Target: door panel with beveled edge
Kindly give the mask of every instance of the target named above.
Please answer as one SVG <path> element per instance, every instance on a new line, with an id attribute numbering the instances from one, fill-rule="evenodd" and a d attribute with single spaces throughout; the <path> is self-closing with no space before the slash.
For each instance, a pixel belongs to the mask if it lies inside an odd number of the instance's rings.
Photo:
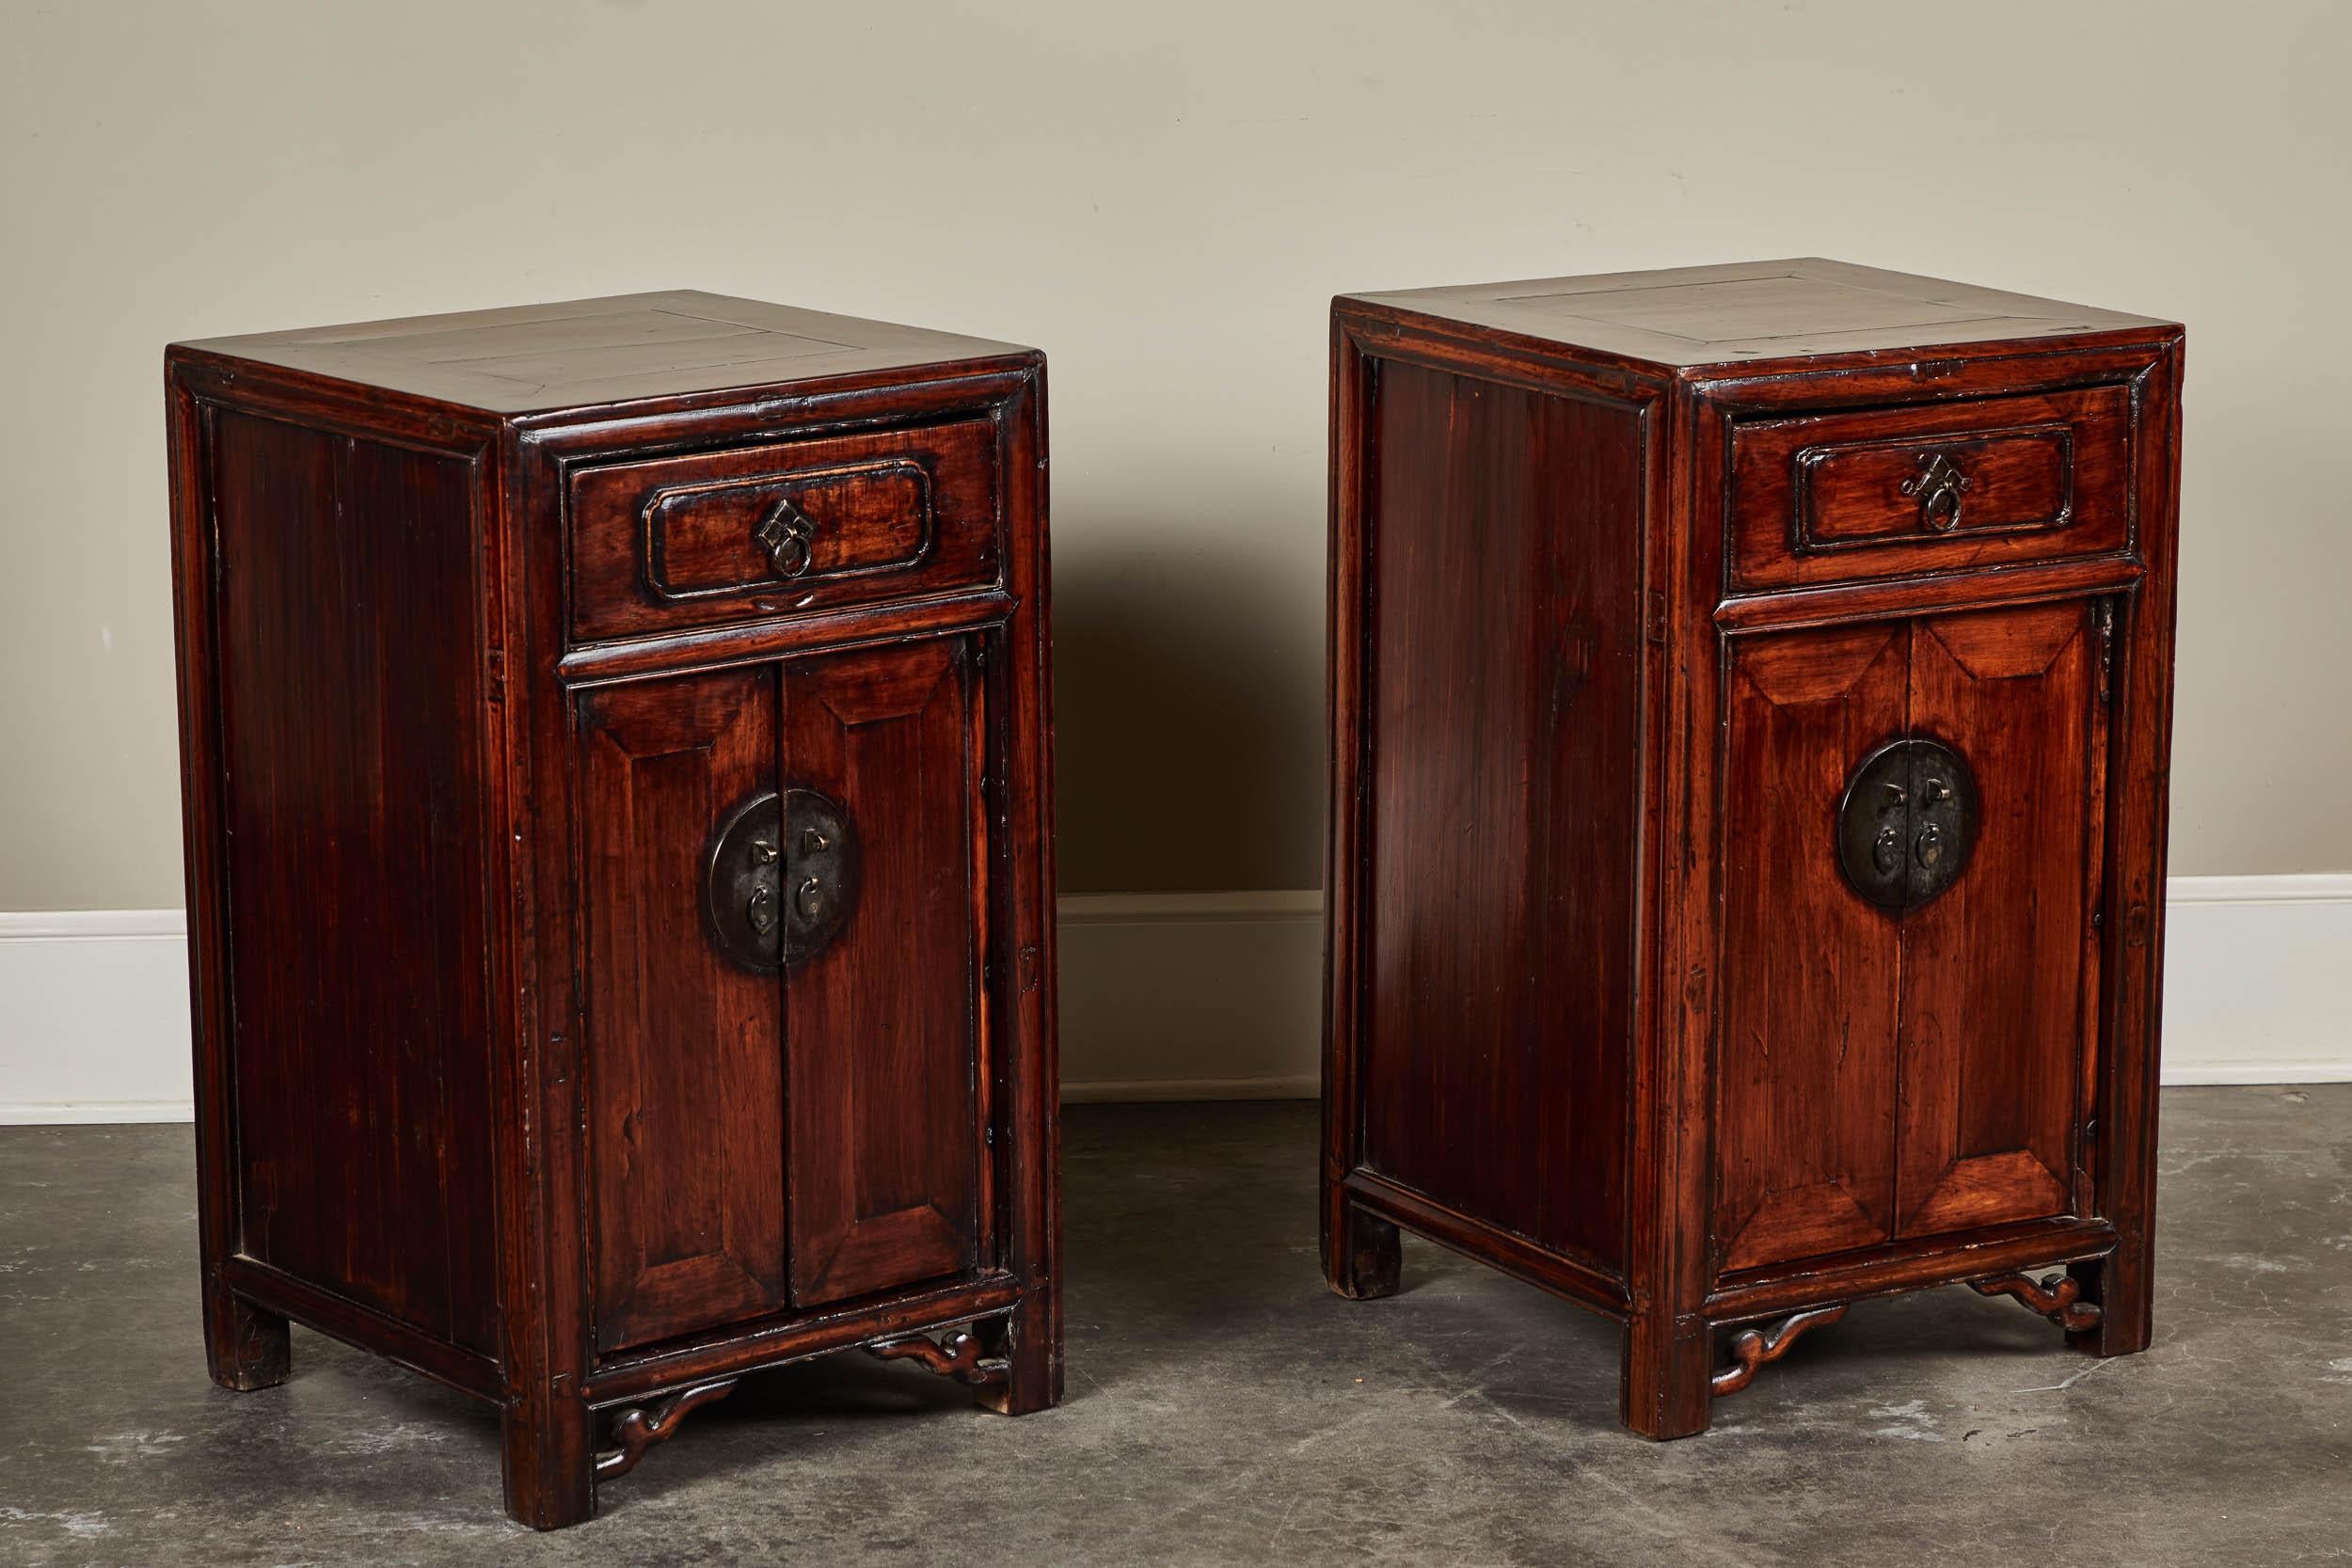
<path id="1" fill-rule="evenodd" d="M 1910 911 L 1902 923 L 1899 1110 L 1896 1234 L 1913 1236 L 2064 1213 L 2072 1210 L 2077 1092 L 2085 1068 L 2082 1041 L 2095 1037 L 2096 951 L 2090 917 L 2098 864 L 2105 741 L 2095 611 L 2080 600 L 1920 619 L 1915 626 L 1911 683 L 1911 732 L 1953 746 L 1973 772 L 1979 806 L 1975 842 L 1965 869 L 1941 895 Z"/>
<path id="2" fill-rule="evenodd" d="M 1893 1230 L 1899 924 L 1846 885 L 1835 852 L 1835 812 L 1854 762 L 1904 730 L 1910 625 L 1884 622 L 1739 637 L 1732 641 L 1726 673 L 1724 986 L 1717 1080 L 1715 1231 L 1722 1268 L 1737 1270 L 1884 1242 Z"/>
<path id="3" fill-rule="evenodd" d="M 846 918 L 829 942 L 787 971 L 789 1291 L 797 1307 L 822 1304 L 972 1269 L 982 1252 L 982 1026 L 977 1001 L 984 886 L 983 746 L 971 639 L 935 639 L 792 660 L 785 666 L 784 757 L 787 784 L 836 800 L 859 845 L 859 883 Z"/>
<path id="4" fill-rule="evenodd" d="M 782 1001 L 777 976 L 731 965 L 708 938 L 704 912 L 704 861 L 713 827 L 739 803 L 776 787 L 778 667 L 769 666 L 656 678 L 591 690 L 576 700 L 581 784 L 582 889 L 586 927 L 586 1066 L 596 1343 L 607 1352 L 776 1309 L 785 1300 Z"/>

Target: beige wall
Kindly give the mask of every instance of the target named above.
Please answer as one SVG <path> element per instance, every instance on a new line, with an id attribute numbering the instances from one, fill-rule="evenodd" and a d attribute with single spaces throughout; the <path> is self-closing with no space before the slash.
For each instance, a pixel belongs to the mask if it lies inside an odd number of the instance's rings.
<path id="1" fill-rule="evenodd" d="M 1308 886 L 1319 878 L 1325 318 L 1332 292 L 1814 252 L 2183 318 L 2191 328 L 2174 868 L 2186 873 L 2352 868 L 2352 820 L 2334 798 L 2352 769 L 2352 620 L 2338 610 L 2352 562 L 2335 360 L 2352 336 L 2339 261 L 2352 245 L 2343 183 L 2352 147 L 2340 74 L 2352 32 L 2343 7 L 2106 4 L 1278 5 L 1120 6 L 474 4 L 10 6 L 0 15 L 5 376 L 0 376 L 0 909 L 170 906 L 180 900 L 159 360 L 167 339 L 687 284 L 1035 342 L 1052 356 L 1064 885 L 1072 890 Z"/>

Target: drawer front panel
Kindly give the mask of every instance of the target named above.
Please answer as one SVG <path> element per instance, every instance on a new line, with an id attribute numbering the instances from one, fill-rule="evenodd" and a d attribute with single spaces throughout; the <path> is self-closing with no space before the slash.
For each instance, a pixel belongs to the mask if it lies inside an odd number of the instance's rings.
<path id="1" fill-rule="evenodd" d="M 574 633 L 587 641 L 722 624 L 981 585 L 997 576 L 996 430 L 990 420 L 970 420 L 940 425 L 746 446 L 726 451 L 582 467 L 570 481 Z"/>
<path id="2" fill-rule="evenodd" d="M 2131 400 L 2124 386 L 2105 386 L 2047 394 L 1985 399 L 1931 407 L 1844 411 L 1739 423 L 1733 430 L 1730 572 L 1733 591 L 1763 591 L 2012 562 L 2121 552 L 2130 547 Z"/>

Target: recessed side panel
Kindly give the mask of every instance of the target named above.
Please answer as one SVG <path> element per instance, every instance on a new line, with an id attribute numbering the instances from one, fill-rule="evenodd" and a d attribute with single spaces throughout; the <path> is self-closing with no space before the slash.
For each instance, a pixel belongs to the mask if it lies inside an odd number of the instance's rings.
<path id="1" fill-rule="evenodd" d="M 778 668 L 771 664 L 597 689 L 578 699 L 584 912 L 587 928 L 587 1074 L 597 1346 L 607 1351 L 753 1316 L 784 1301 L 784 1051 L 780 975 L 730 961 L 710 909 L 708 865 L 714 840 L 741 806 L 775 790 Z"/>
<path id="2" fill-rule="evenodd" d="M 2085 1012 L 2091 892 L 2097 869 L 2091 811 L 2102 781 L 2098 673 L 2100 635 L 2093 612 L 2080 600 L 1925 619 L 1916 624 L 1912 679 L 1912 730 L 1957 749 L 1978 781 L 1978 839 L 1965 869 L 1940 897 L 1903 921 L 1901 1106 L 1898 1235 L 1917 1235 L 2064 1213 L 2072 1209 L 2074 1122 Z"/>
<path id="3" fill-rule="evenodd" d="M 231 1011 L 233 1089 L 244 1254 L 441 1339 L 495 1354 L 484 872 L 478 826 L 485 815 L 483 667 L 475 625 L 474 467 L 467 461 L 217 408 L 209 418 Z"/>
<path id="4" fill-rule="evenodd" d="M 1613 1268 L 1623 1266 L 1639 709 L 1642 420 L 1635 408 L 1502 386 L 1393 361 L 1378 365 L 1369 570 L 1370 847 L 1360 1053 L 1363 1164 L 1376 1173 L 1547 1247 Z"/>
<path id="5" fill-rule="evenodd" d="M 1872 901 L 1841 866 L 1839 820 L 1851 787 L 1878 788 L 1864 762 L 1904 730 L 1909 624 L 1872 624 L 1735 639 L 1726 677 L 1727 721 L 1722 824 L 1724 862 L 1722 1012 L 1716 1076 L 1715 1235 L 1720 1265 L 1734 1270 L 1883 1242 L 1893 1227 L 1899 915 Z"/>
<path id="6" fill-rule="evenodd" d="M 976 1054 L 977 911 L 984 902 L 974 873 L 972 804 L 978 740 L 968 641 L 935 639 L 792 661 L 786 666 L 783 764 L 787 786 L 832 801 L 860 847 L 854 894 L 787 870 L 781 896 L 798 911 L 808 899 L 840 915 L 832 934 L 787 971 L 791 1291 L 795 1306 L 815 1306 L 968 1270 L 977 1259 L 980 1138 Z M 821 847 L 793 842 L 789 854 L 817 854 Z"/>

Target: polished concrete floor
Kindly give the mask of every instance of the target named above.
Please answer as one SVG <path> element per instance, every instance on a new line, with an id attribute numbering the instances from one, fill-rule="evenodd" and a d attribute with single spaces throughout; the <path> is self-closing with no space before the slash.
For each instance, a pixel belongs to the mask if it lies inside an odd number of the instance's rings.
<path id="1" fill-rule="evenodd" d="M 2352 1560 L 2352 1086 L 2173 1090 L 2164 1096 L 2158 1344 L 2146 1355 L 2098 1363 L 2065 1351 L 2056 1331 L 2017 1306 L 1952 1290 L 1860 1307 L 1722 1406 L 1708 1435 L 1653 1447 L 1615 1429 L 1616 1334 L 1607 1323 L 1421 1243 L 1407 1242 L 1405 1292 L 1383 1303 L 1345 1304 L 1319 1284 L 1312 1223 L 1314 1110 L 1304 1104 L 1079 1108 L 1067 1117 L 1068 1404 L 1018 1421 L 980 1414 L 928 1373 L 850 1355 L 755 1379 L 605 1491 L 597 1521 L 544 1538 L 505 1522 L 499 1506 L 495 1421 L 485 1408 L 299 1330 L 288 1386 L 243 1397 L 209 1386 L 195 1328 L 191 1139 L 185 1127 L 0 1130 L 0 1563 L 35 1565 L 660 1563 L 865 1564 L 1657 1564 L 1693 1568 L 1805 1563 L 2272 1564 Z"/>

